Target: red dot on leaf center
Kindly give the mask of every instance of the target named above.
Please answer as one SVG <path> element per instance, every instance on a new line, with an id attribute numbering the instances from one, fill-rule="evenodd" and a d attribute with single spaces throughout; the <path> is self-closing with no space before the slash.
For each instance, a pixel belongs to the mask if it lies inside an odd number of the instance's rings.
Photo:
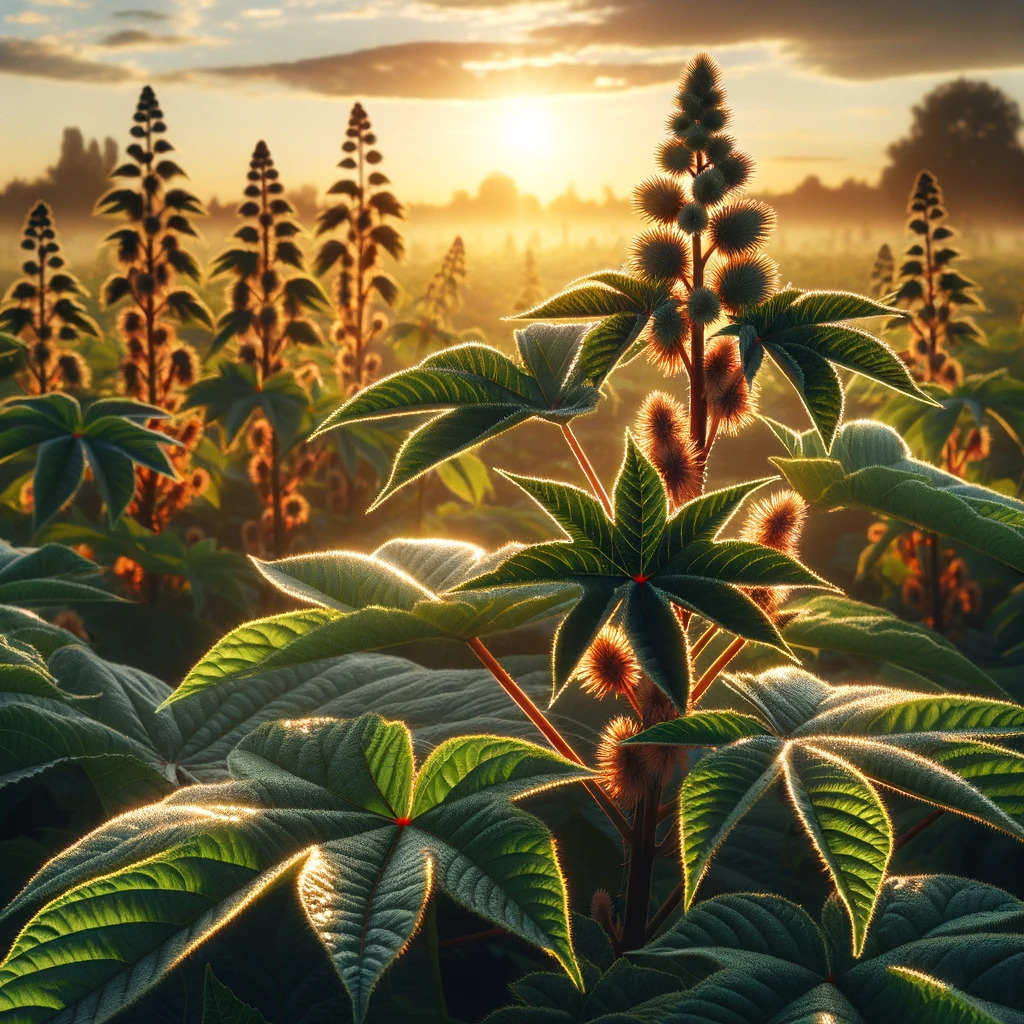
<path id="1" fill-rule="evenodd" d="M 647 575 L 641 574 L 633 576 L 635 582 L 642 585 L 648 581 L 650 577 Z"/>
<path id="2" fill-rule="evenodd" d="M 71 436 L 75 439 L 79 439 L 83 436 L 82 432 L 74 432 Z"/>
<path id="3" fill-rule="evenodd" d="M 409 817 L 398 817 L 394 819 L 395 824 L 401 827 L 405 827 L 409 825 L 412 819 Z"/>

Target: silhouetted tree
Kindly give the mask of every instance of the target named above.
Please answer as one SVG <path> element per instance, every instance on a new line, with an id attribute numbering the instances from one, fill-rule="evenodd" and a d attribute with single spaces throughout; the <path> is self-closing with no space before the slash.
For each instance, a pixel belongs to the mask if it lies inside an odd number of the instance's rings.
<path id="1" fill-rule="evenodd" d="M 998 213 L 1002 216 L 1024 214 L 1024 148 L 1021 144 L 1022 117 L 1019 105 L 999 89 L 986 82 L 959 79 L 937 87 L 913 110 L 914 118 L 909 135 L 888 147 L 890 163 L 883 173 L 881 188 L 893 201 L 902 200 L 906 185 L 923 167 L 927 167 L 942 180 L 946 196 L 959 209 L 977 213 Z"/>
<path id="2" fill-rule="evenodd" d="M 17 180 L 11 181 L 0 194 L 0 217 L 13 219 L 21 216 L 21 212 L 32 203 L 41 200 L 53 206 L 59 203 L 64 221 L 85 218 L 91 215 L 96 194 L 107 187 L 107 179 L 118 158 L 118 150 L 115 140 L 106 138 L 102 145 L 95 139 L 87 143 L 80 129 L 76 127 L 64 128 L 59 158 L 55 165 L 47 169 L 46 174 L 32 182 Z"/>

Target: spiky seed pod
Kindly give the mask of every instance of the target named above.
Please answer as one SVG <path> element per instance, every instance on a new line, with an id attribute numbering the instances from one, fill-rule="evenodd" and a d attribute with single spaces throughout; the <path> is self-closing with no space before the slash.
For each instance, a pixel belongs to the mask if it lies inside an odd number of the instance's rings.
<path id="1" fill-rule="evenodd" d="M 630 264 L 633 270 L 648 281 L 667 282 L 678 280 L 689 268 L 689 249 L 683 236 L 673 229 L 664 227 L 646 231 L 635 238 L 630 255 Z"/>
<path id="2" fill-rule="evenodd" d="M 195 495 L 202 495 L 207 489 L 210 483 L 210 475 L 204 468 L 195 468 L 190 477 L 189 484 L 192 491 Z"/>
<path id="3" fill-rule="evenodd" d="M 624 745 L 623 741 L 639 734 L 641 728 L 636 719 L 618 716 L 607 723 L 601 735 L 596 758 L 599 780 L 612 799 L 625 806 L 633 806 L 643 796 L 649 777 L 642 745 Z"/>
<path id="4" fill-rule="evenodd" d="M 787 489 L 775 492 L 768 497 L 753 502 L 749 508 L 742 532 L 744 538 L 790 555 L 797 554 L 800 539 L 807 515 L 807 504 L 802 497 L 792 490 Z"/>
<path id="5" fill-rule="evenodd" d="M 72 389 L 87 389 L 91 382 L 91 371 L 82 356 L 75 352 L 65 351 L 57 357 L 57 366 L 60 378 L 66 387 Z"/>
<path id="6" fill-rule="evenodd" d="M 642 711 L 644 728 L 677 718 L 678 713 L 669 697 L 645 675 L 641 680 L 636 690 L 636 700 Z"/>
<path id="7" fill-rule="evenodd" d="M 920 579 L 915 576 L 908 576 L 903 582 L 901 590 L 901 596 L 904 603 L 908 608 L 918 613 L 924 612 L 924 589 Z"/>
<path id="8" fill-rule="evenodd" d="M 665 172 L 674 176 L 682 175 L 691 169 L 694 159 L 694 154 L 686 144 L 681 139 L 673 138 L 662 143 L 657 152 L 657 159 L 659 167 Z"/>
<path id="9" fill-rule="evenodd" d="M 712 166 L 705 169 L 695 176 L 692 182 L 692 193 L 695 201 L 706 206 L 714 205 L 721 201 L 725 194 L 728 186 L 726 178 L 718 167 Z"/>
<path id="10" fill-rule="evenodd" d="M 760 254 L 739 257 L 719 267 L 714 278 L 714 289 L 726 309 L 730 312 L 737 313 L 768 298 L 774 289 L 777 277 L 776 265 L 770 258 Z"/>
<path id="11" fill-rule="evenodd" d="M 716 89 L 720 91 L 721 73 L 719 66 L 712 56 L 705 52 L 700 52 L 692 57 L 685 66 L 680 82 L 680 92 L 689 92 L 706 97 L 711 97 Z"/>
<path id="12" fill-rule="evenodd" d="M 686 413 L 682 404 L 665 392 L 656 389 L 647 395 L 639 410 L 635 423 L 635 434 L 636 440 L 642 451 L 652 460 L 679 446 L 681 438 L 688 435 Z"/>
<path id="13" fill-rule="evenodd" d="M 718 295 L 710 288 L 705 285 L 692 289 L 687 301 L 687 313 L 691 322 L 705 325 L 713 323 L 719 316 L 721 312 L 721 305 Z"/>
<path id="14" fill-rule="evenodd" d="M 590 912 L 591 919 L 599 923 L 607 934 L 613 938 L 618 938 L 620 933 L 611 896 L 607 890 L 602 888 L 595 891 L 592 896 Z"/>
<path id="15" fill-rule="evenodd" d="M 676 182 L 665 178 L 656 177 L 647 179 L 635 188 L 633 194 L 634 209 L 648 219 L 659 223 L 668 224 L 675 222 L 684 201 L 683 191 Z"/>
<path id="16" fill-rule="evenodd" d="M 654 310 L 646 330 L 648 356 L 668 376 L 678 374 L 684 367 L 690 328 L 690 323 L 680 302 L 674 300 L 662 304 Z"/>
<path id="17" fill-rule="evenodd" d="M 303 496 L 297 493 L 292 493 L 283 503 L 283 512 L 289 528 L 306 523 L 309 517 L 309 503 Z"/>
<path id="18" fill-rule="evenodd" d="M 716 394 L 727 386 L 731 377 L 741 366 L 739 352 L 734 340 L 728 336 L 712 340 L 705 351 L 705 386 L 709 394 Z"/>
<path id="19" fill-rule="evenodd" d="M 628 696 L 633 692 L 640 678 L 640 667 L 623 630 L 619 627 L 605 626 L 599 633 L 580 661 L 578 668 L 578 678 L 583 689 L 599 699 L 609 696 Z"/>
<path id="20" fill-rule="evenodd" d="M 767 240 L 775 226 L 775 211 L 765 203 L 753 200 L 743 200 L 717 212 L 711 222 L 711 237 L 719 252 L 729 256 L 744 254 L 761 247 Z"/>
<path id="21" fill-rule="evenodd" d="M 732 191 L 745 185 L 749 180 L 753 171 L 753 162 L 747 154 L 738 151 L 734 151 L 728 156 L 717 162 L 715 166 L 723 177 L 727 191 Z"/>
<path id="22" fill-rule="evenodd" d="M 688 202 L 680 210 L 677 221 L 679 228 L 689 235 L 696 235 L 701 233 L 708 227 L 709 217 L 706 207 L 697 202 Z"/>
<path id="23" fill-rule="evenodd" d="M 170 359 L 171 369 L 183 386 L 188 386 L 196 379 L 198 368 L 198 355 L 192 347 L 187 345 L 180 345 L 171 352 Z"/>
<path id="24" fill-rule="evenodd" d="M 708 160 L 713 164 L 719 164 L 726 159 L 734 152 L 735 146 L 735 141 L 731 136 L 723 134 L 716 134 L 709 142 L 705 152 Z"/>
<path id="25" fill-rule="evenodd" d="M 711 137 L 709 130 L 699 123 L 693 122 L 680 133 L 680 136 L 687 146 L 696 152 L 704 152 L 710 141 Z"/>
<path id="26" fill-rule="evenodd" d="M 707 106 L 702 114 L 700 118 L 700 123 L 709 131 L 713 133 L 717 132 L 724 128 L 728 123 L 730 118 L 728 110 L 718 106 Z"/>

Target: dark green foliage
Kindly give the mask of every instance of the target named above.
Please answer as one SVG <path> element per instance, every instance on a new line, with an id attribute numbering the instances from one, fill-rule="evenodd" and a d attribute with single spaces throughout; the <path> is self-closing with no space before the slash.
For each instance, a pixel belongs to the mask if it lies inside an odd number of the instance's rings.
<path id="1" fill-rule="evenodd" d="M 36 529 L 50 520 L 71 500 L 81 485 L 88 465 L 107 510 L 110 523 L 116 523 L 132 500 L 136 489 L 135 465 L 144 467 L 155 473 L 174 480 L 176 473 L 163 447 L 177 443 L 166 435 L 143 424 L 167 417 L 164 411 L 130 399 L 102 399 L 92 403 L 84 413 L 75 399 L 58 393 L 33 398 L 10 399 L 0 407 L 0 462 L 35 447 L 37 452 L 33 485 L 33 524 Z"/>

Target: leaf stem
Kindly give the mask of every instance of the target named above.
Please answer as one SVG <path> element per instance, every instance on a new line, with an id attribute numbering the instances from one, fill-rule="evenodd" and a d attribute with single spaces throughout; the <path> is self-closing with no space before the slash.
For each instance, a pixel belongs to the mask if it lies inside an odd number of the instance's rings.
<path id="1" fill-rule="evenodd" d="M 544 736 L 555 751 L 585 768 L 586 764 L 543 713 L 501 665 L 490 651 L 477 636 L 467 641 L 469 646 L 506 692 Z M 632 842 L 634 831 L 599 784 L 589 781 L 584 784 L 621 836 L 628 842 Z"/>
<path id="2" fill-rule="evenodd" d="M 438 1012 L 442 1021 L 446 1022 L 450 1020 L 447 1009 L 442 978 L 440 958 L 440 945 L 437 918 L 437 899 L 430 899 L 426 913 L 425 929 L 431 973 L 435 991 L 435 998 Z"/>
<path id="3" fill-rule="evenodd" d="M 713 638 L 719 628 L 716 624 L 712 623 L 690 648 L 690 656 L 694 660 L 704 649 Z"/>
<path id="4" fill-rule="evenodd" d="M 738 654 L 747 643 L 743 638 L 735 637 L 703 674 L 691 692 L 691 705 L 695 704 L 703 695 L 711 684 Z"/>
<path id="5" fill-rule="evenodd" d="M 919 834 L 941 817 L 944 813 L 944 809 L 938 808 L 929 813 L 908 829 L 900 836 L 896 840 L 894 844 L 894 850 L 900 850 Z"/>
<path id="6" fill-rule="evenodd" d="M 609 518 L 614 518 L 614 513 L 611 501 L 583 448 L 568 423 L 563 423 L 561 427 L 562 433 L 575 456 L 580 467 L 587 478 L 595 495 L 601 502 Z"/>

